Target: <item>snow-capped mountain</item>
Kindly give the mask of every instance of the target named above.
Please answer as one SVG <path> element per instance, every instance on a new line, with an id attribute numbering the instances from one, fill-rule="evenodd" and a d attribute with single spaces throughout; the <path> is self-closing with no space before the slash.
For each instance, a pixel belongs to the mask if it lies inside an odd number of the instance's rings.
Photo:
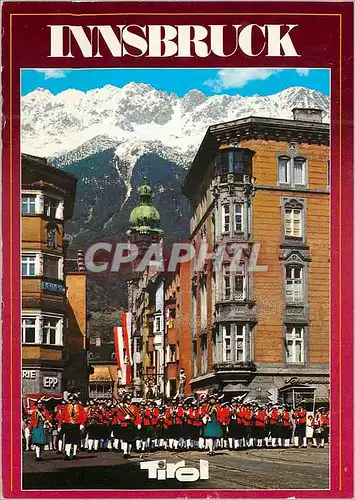
<path id="1" fill-rule="evenodd" d="M 274 95 L 243 97 L 239 95 L 215 95 L 208 97 L 198 90 L 192 90 L 182 97 L 157 90 L 150 85 L 132 82 L 121 88 L 110 85 L 85 92 L 69 89 L 54 96 L 49 90 L 39 88 L 22 97 L 22 150 L 27 153 L 54 158 L 59 157 L 66 162 L 81 158 L 114 145 L 118 147 L 117 154 L 126 159 L 131 164 L 137 160 L 141 152 L 151 148 L 167 158 L 178 158 L 181 163 L 186 165 L 191 159 L 209 125 L 252 115 L 267 117 L 292 118 L 291 110 L 295 107 L 315 107 L 325 110 L 325 120 L 329 120 L 329 98 L 320 92 L 301 87 L 291 87 Z"/>
<path id="2" fill-rule="evenodd" d="M 166 244 L 188 237 L 189 205 L 180 190 L 186 171 L 209 125 L 249 116 L 292 118 L 292 108 L 297 107 L 322 108 L 325 113 L 325 120 L 329 119 L 329 98 L 319 92 L 301 87 L 291 87 L 275 95 L 244 97 L 237 95 L 216 95 L 208 97 L 198 90 L 192 90 L 182 97 L 157 90 L 146 84 L 131 83 L 121 88 L 109 86 L 85 92 L 69 89 L 56 95 L 45 89 L 38 89 L 22 97 L 22 152 L 49 158 L 52 163 L 75 175 L 78 180 L 74 214 L 65 229 L 71 240 L 70 251 L 74 252 L 79 248 L 84 249 L 96 241 L 125 241 L 130 211 L 138 202 L 137 188 L 141 183 L 145 172 L 154 190 L 155 203 L 161 215 L 161 223 Z M 126 289 L 119 280 L 91 276 L 88 282 L 89 308 L 93 310 L 122 307 Z"/>

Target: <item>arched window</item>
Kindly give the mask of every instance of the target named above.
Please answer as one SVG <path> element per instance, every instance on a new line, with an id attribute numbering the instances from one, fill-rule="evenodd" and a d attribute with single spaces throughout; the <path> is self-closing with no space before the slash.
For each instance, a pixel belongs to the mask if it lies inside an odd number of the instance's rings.
<path id="1" fill-rule="evenodd" d="M 302 303 L 304 299 L 304 295 L 303 291 L 304 289 L 303 285 L 304 279 L 302 266 L 298 265 L 287 265 L 285 268 L 285 278 L 286 300 L 287 303 Z"/>

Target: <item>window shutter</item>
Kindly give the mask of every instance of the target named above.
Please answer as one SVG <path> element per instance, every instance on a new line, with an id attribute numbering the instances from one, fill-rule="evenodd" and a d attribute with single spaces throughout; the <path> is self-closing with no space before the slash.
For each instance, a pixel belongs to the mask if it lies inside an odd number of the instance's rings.
<path id="1" fill-rule="evenodd" d="M 60 318 L 58 322 L 57 321 L 56 334 L 56 345 L 62 346 L 63 344 L 63 318 Z"/>
<path id="2" fill-rule="evenodd" d="M 215 362 L 219 363 L 223 361 L 223 336 L 225 328 L 224 324 L 222 327 L 220 324 L 216 333 L 215 348 L 214 356 Z"/>
<path id="3" fill-rule="evenodd" d="M 299 237 L 302 235 L 301 226 L 301 210 L 294 210 L 293 213 L 293 217 L 294 233 L 293 235 L 297 237 Z"/>
<path id="4" fill-rule="evenodd" d="M 37 344 L 41 344 L 43 340 L 43 319 L 41 315 L 37 315 L 35 321 L 35 343 Z"/>
<path id="5" fill-rule="evenodd" d="M 35 259 L 35 272 L 36 276 L 42 276 L 43 274 L 43 254 L 41 253 L 37 253 Z"/>
<path id="6" fill-rule="evenodd" d="M 64 262 L 63 257 L 62 257 L 58 259 L 58 279 L 63 280 L 64 278 L 64 269 L 63 271 L 64 266 Z"/>
<path id="7" fill-rule="evenodd" d="M 43 214 L 44 201 L 44 197 L 43 193 L 39 193 L 41 194 L 36 195 L 35 204 L 35 213 L 38 214 Z"/>
<path id="8" fill-rule="evenodd" d="M 285 213 L 285 232 L 286 236 L 292 236 L 292 211 L 290 210 L 286 210 Z"/>

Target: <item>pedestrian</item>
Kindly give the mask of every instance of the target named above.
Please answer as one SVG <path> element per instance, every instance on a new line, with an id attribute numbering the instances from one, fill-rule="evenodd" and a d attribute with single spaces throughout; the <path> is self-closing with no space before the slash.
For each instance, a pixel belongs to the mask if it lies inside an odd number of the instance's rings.
<path id="1" fill-rule="evenodd" d="M 310 414 L 307 418 L 306 429 L 306 431 L 307 445 L 310 443 L 311 445 L 313 441 L 314 428 L 313 430 L 313 416 L 311 415 Z"/>
<path id="2" fill-rule="evenodd" d="M 31 437 L 31 422 L 30 418 L 26 415 L 24 416 L 23 425 L 23 429 L 24 447 L 24 451 L 30 451 Z"/>
<path id="3" fill-rule="evenodd" d="M 203 432 L 206 442 L 206 446 L 208 450 L 208 455 L 214 455 L 216 447 L 217 440 L 221 439 L 223 435 L 222 432 L 222 425 L 223 417 L 220 406 L 217 402 L 217 398 L 216 395 L 212 394 L 209 399 L 208 403 L 205 403 L 202 408 L 202 417 L 204 424 L 204 428 Z"/>

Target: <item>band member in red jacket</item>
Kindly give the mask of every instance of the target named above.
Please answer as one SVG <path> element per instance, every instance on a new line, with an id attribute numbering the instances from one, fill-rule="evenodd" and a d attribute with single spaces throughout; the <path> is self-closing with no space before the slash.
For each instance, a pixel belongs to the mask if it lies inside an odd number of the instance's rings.
<path id="1" fill-rule="evenodd" d="M 30 427 L 32 431 L 32 443 L 35 447 L 36 460 L 38 461 L 43 460 L 43 454 L 44 446 L 47 442 L 46 429 L 51 428 L 51 422 L 52 418 L 49 412 L 44 408 L 44 403 L 40 398 L 35 404 L 35 409 L 31 415 Z"/>
<path id="2" fill-rule="evenodd" d="M 253 415 L 253 437 L 256 441 L 257 448 L 258 447 L 262 447 L 265 436 L 266 414 L 265 410 L 262 406 L 258 406 Z"/>
<path id="3" fill-rule="evenodd" d="M 63 440 L 62 419 L 62 414 L 66 401 L 62 400 L 60 404 L 58 404 L 55 408 L 55 419 L 57 423 L 58 429 L 57 447 L 58 446 L 57 454 L 61 454 L 63 451 Z M 61 429 L 60 431 L 58 430 Z"/>
<path id="4" fill-rule="evenodd" d="M 119 406 L 120 416 L 120 422 L 121 428 L 122 438 L 121 444 L 123 452 L 123 457 L 127 458 L 130 456 L 132 445 L 135 440 L 137 434 L 137 430 L 141 430 L 141 417 L 137 406 L 131 402 L 131 396 L 128 394 L 122 398 L 122 402 Z"/>
<path id="5" fill-rule="evenodd" d="M 279 443 L 277 442 L 281 439 L 280 424 L 280 413 L 278 408 L 275 404 L 271 409 L 270 413 L 269 414 L 269 424 L 271 436 L 271 443 L 273 448 L 275 448 Z"/>
<path id="6" fill-rule="evenodd" d="M 77 449 L 80 442 L 81 432 L 84 428 L 87 416 L 83 406 L 79 402 L 78 394 L 71 394 L 68 399 L 68 403 L 64 406 L 62 414 L 62 426 L 65 439 L 65 460 L 77 459 Z"/>
<path id="7" fill-rule="evenodd" d="M 290 447 L 290 442 L 292 435 L 292 428 L 291 415 L 288 406 L 287 407 L 286 405 L 282 407 L 280 418 L 281 431 L 283 442 L 283 446 L 286 448 Z"/>
<path id="8" fill-rule="evenodd" d="M 89 402 L 89 406 L 86 411 L 87 417 L 86 425 L 86 429 L 88 434 L 88 452 L 91 453 L 94 451 L 98 451 L 100 435 L 98 423 L 99 414 L 99 410 L 97 401 L 91 400 Z"/>

